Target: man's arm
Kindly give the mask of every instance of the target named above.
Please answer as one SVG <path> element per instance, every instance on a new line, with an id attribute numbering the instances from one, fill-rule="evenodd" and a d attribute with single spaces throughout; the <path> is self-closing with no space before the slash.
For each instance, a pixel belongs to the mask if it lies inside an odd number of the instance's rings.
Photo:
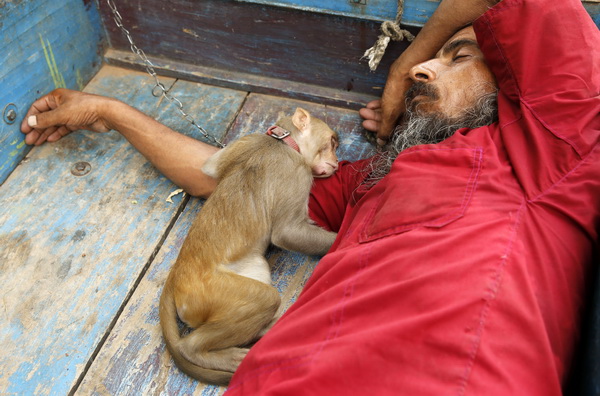
<path id="1" fill-rule="evenodd" d="M 119 132 L 164 175 L 191 195 L 206 197 L 213 191 L 216 184 L 215 180 L 201 172 L 204 162 L 219 149 L 174 131 L 130 106 L 115 99 L 64 89 L 58 89 L 36 101 L 29 110 L 21 126 L 22 132 L 26 134 L 25 140 L 27 144 L 41 144 L 46 141 L 53 142 L 75 130 L 82 129 L 98 132 L 107 132 L 112 129 Z"/>
<path id="2" fill-rule="evenodd" d="M 377 131 L 377 138 L 387 142 L 397 121 L 405 111 L 404 94 L 412 82 L 409 76 L 409 72 L 413 66 L 431 59 L 447 40 L 460 29 L 470 24 L 494 5 L 502 0 L 443 0 L 411 44 L 391 66 L 381 101 L 374 101 L 368 104 L 366 108 L 361 110 L 361 115 L 366 119 L 362 124 L 369 130 Z"/>

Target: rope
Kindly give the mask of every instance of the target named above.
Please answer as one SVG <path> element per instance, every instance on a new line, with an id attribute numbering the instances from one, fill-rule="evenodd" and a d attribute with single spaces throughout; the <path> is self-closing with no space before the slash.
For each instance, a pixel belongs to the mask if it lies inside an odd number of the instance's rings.
<path id="1" fill-rule="evenodd" d="M 398 7 L 395 21 L 384 21 L 381 26 L 381 30 L 382 34 L 378 36 L 378 39 L 374 46 L 365 51 L 362 58 L 367 58 L 369 67 L 371 71 L 375 71 L 381 60 L 390 41 L 390 40 L 399 41 L 406 40 L 411 41 L 415 38 L 410 32 L 400 27 L 400 25 L 404 9 L 404 0 L 398 0 Z"/>

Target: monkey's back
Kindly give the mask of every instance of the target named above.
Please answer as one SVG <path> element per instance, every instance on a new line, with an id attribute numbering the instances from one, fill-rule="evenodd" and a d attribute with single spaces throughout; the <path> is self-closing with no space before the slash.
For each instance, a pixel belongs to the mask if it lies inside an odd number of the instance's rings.
<path id="1" fill-rule="evenodd" d="M 310 189 L 313 181 L 310 167 L 301 155 L 283 142 L 263 134 L 252 134 L 239 139 L 226 148 L 217 164 L 219 181 L 214 191 L 207 200 L 192 226 L 180 253 L 180 257 L 192 258 L 198 264 L 195 269 L 188 268 L 182 276 L 190 276 L 189 271 L 195 271 L 212 270 L 218 265 L 237 261 L 251 252 L 263 254 L 270 241 L 273 226 L 292 211 L 298 216 L 306 216 Z"/>

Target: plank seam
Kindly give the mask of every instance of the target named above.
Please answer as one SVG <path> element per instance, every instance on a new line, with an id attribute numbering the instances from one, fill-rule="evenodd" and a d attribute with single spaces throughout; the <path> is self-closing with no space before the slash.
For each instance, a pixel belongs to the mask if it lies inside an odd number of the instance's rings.
<path id="1" fill-rule="evenodd" d="M 245 105 L 251 93 L 250 91 L 246 91 L 246 94 L 242 102 L 236 111 L 234 116 L 227 127 L 224 134 L 221 138 L 222 142 L 226 142 L 227 138 L 232 130 L 235 123 L 237 119 Z"/>
<path id="2" fill-rule="evenodd" d="M 366 102 L 380 98 L 367 93 L 345 91 L 329 87 L 323 87 L 305 83 L 283 80 L 272 77 L 259 76 L 247 73 L 226 71 L 198 65 L 191 65 L 187 63 L 148 56 L 158 74 L 162 76 L 174 78 L 237 90 L 269 95 L 273 95 L 331 105 L 344 108 L 356 110 L 362 108 Z M 107 64 L 133 70 L 145 70 L 144 65 L 127 52 L 122 50 L 110 49 L 104 54 L 104 60 Z"/>
<path id="3" fill-rule="evenodd" d="M 74 395 L 78 390 L 98 355 L 104 346 L 109 336 L 112 332 L 117 323 L 141 282 L 144 278 L 154 260 L 158 254 L 171 231 L 174 226 L 189 202 L 190 196 L 186 193 L 176 212 L 173 216 L 161 238 L 158 242 L 143 268 L 130 289 L 101 339 L 91 355 L 79 377 L 68 394 L 70 396 Z"/>

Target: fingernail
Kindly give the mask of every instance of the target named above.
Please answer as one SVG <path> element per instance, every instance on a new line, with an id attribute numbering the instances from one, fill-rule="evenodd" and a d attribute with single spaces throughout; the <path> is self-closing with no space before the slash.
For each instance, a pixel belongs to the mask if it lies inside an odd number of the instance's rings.
<path id="1" fill-rule="evenodd" d="M 386 143 L 387 142 L 382 139 L 378 138 L 377 137 L 376 143 L 377 141 L 377 145 L 382 146 L 384 146 Z"/>
<path id="2" fill-rule="evenodd" d="M 37 117 L 34 115 L 30 116 L 29 116 L 27 121 L 29 126 L 33 128 L 35 128 L 37 125 Z"/>

